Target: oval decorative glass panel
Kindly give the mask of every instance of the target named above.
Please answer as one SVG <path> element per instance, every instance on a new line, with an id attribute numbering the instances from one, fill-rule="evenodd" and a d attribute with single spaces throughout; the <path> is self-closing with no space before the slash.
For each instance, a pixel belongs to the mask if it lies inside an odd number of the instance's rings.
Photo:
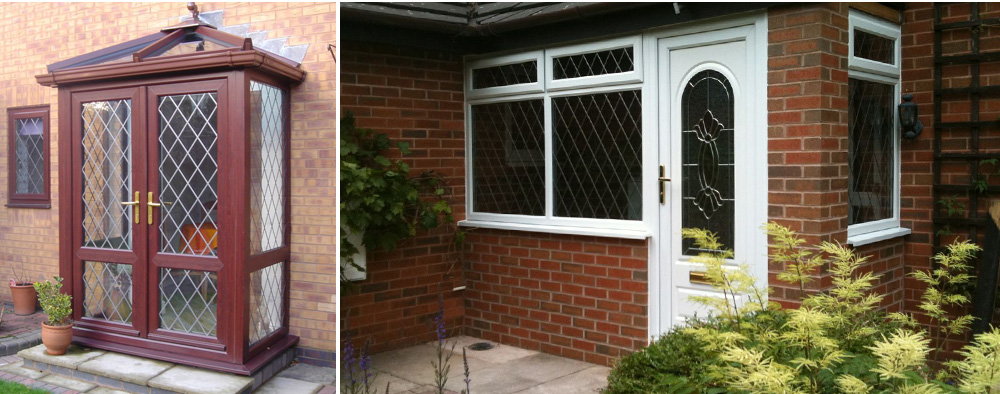
<path id="1" fill-rule="evenodd" d="M 702 228 L 714 232 L 726 249 L 734 247 L 735 186 L 734 133 L 734 118 L 735 98 L 731 83 L 723 74 L 714 70 L 705 70 L 696 74 L 685 84 L 681 102 L 682 148 L 682 222 L 683 228 Z M 691 240 L 684 240 L 682 252 L 686 255 L 695 255 L 701 252 Z"/>

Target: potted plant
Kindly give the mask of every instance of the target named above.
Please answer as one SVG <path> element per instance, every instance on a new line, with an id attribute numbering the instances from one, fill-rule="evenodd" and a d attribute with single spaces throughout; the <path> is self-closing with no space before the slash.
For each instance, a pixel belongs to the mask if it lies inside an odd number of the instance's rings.
<path id="1" fill-rule="evenodd" d="M 65 353 L 72 340 L 72 324 L 69 319 L 72 312 L 71 296 L 61 292 L 63 278 L 55 275 L 54 282 L 48 281 L 35 283 L 34 288 L 37 292 L 40 303 L 44 312 L 48 316 L 48 320 L 42 323 L 42 341 L 46 348 L 46 353 L 52 355 L 61 355 Z"/>
<path id="2" fill-rule="evenodd" d="M 14 311 L 16 315 L 32 315 L 36 310 L 37 294 L 31 282 L 25 281 L 26 277 L 23 270 L 23 264 L 22 262 L 20 275 L 13 265 L 11 268 L 13 275 L 10 279 L 9 285 L 14 305 Z"/>

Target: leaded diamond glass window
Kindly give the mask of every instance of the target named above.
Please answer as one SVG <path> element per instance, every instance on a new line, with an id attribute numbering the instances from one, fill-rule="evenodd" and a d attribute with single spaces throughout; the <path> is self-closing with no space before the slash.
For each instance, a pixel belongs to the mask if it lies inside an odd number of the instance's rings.
<path id="1" fill-rule="evenodd" d="M 545 214 L 545 181 L 543 103 L 541 99 L 490 104 L 474 105 L 471 112 L 473 133 L 472 138 L 473 149 L 474 211 L 481 212 L 537 216 Z"/>
<path id="2" fill-rule="evenodd" d="M 82 103 L 82 153 L 83 245 L 87 247 L 111 249 L 131 249 L 132 242 L 131 229 L 132 209 L 119 203 L 123 201 L 132 201 L 131 192 L 132 188 L 131 107 L 131 100 L 114 100 Z"/>
<path id="3" fill-rule="evenodd" d="M 131 323 L 133 306 L 132 265 L 88 261 L 84 261 L 83 283 L 84 287 L 83 316 L 90 318 L 125 323 Z"/>
<path id="4" fill-rule="evenodd" d="M 218 292 L 216 272 L 209 272 L 170 268 L 160 268 L 159 293 L 160 302 L 159 313 L 160 327 L 169 330 L 209 336 L 215 336 L 217 327 L 217 301 Z"/>
<path id="5" fill-rule="evenodd" d="M 283 317 L 283 288 L 284 284 L 283 275 L 284 261 L 253 272 L 250 278 L 250 309 L 249 330 L 251 346 L 281 328 Z"/>
<path id="6" fill-rule="evenodd" d="M 734 249 L 735 201 L 734 109 L 736 100 L 730 81 L 716 70 L 705 70 L 694 75 L 685 86 L 681 102 L 682 200 L 681 204 L 682 228 L 699 228 L 714 232 L 725 247 Z M 697 249 L 692 240 L 683 239 L 682 250 L 685 255 L 696 255 L 705 251 Z"/>
<path id="7" fill-rule="evenodd" d="M 14 119 L 15 129 L 15 193 L 22 194 L 42 194 L 44 190 L 44 182 L 46 182 L 46 174 L 44 174 L 44 149 L 46 141 L 44 139 L 44 122 L 42 116 L 33 118 L 19 119 Z"/>
<path id="8" fill-rule="evenodd" d="M 285 167 L 285 129 L 284 92 L 274 86 L 252 81 L 251 85 L 250 132 L 250 178 L 251 182 L 250 187 L 250 251 L 255 254 L 274 249 L 284 245 L 285 220 Z"/>
<path id="9" fill-rule="evenodd" d="M 602 219 L 642 220 L 642 167 L 641 90 L 630 90 L 618 92 L 552 98 L 554 173 L 553 195 L 555 216 Z"/>
<path id="10" fill-rule="evenodd" d="M 160 151 L 158 164 L 160 195 L 160 216 L 159 231 L 161 235 L 160 252 L 199 255 L 215 255 L 218 246 L 217 215 L 218 192 L 217 186 L 219 165 L 217 161 L 217 93 L 202 93 L 159 97 L 158 109 L 160 131 L 158 139 Z"/>
<path id="11" fill-rule="evenodd" d="M 893 217 L 893 200 L 895 161 L 895 89 L 893 85 L 849 78 L 849 100 L 848 123 L 849 140 L 848 161 L 850 170 L 848 176 L 849 224 L 856 224 L 886 219 Z"/>
<path id="12" fill-rule="evenodd" d="M 562 79 L 621 73 L 634 71 L 635 67 L 633 55 L 633 47 L 628 47 L 554 58 L 553 59 L 553 79 Z"/>
<path id="13" fill-rule="evenodd" d="M 877 35 L 860 30 L 855 29 L 853 32 L 854 42 L 853 52 L 854 56 L 879 62 L 889 64 L 894 64 L 895 52 L 895 44 L 893 40 Z"/>
<path id="14" fill-rule="evenodd" d="M 532 60 L 530 61 L 517 63 L 476 69 L 472 71 L 472 81 L 473 89 L 480 89 L 538 82 L 537 61 Z"/>

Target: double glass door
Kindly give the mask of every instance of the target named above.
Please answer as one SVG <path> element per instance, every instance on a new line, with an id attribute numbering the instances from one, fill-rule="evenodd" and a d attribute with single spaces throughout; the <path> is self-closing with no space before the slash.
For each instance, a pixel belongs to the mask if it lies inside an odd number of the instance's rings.
<path id="1" fill-rule="evenodd" d="M 220 176 L 226 162 L 220 159 L 220 130 L 225 130 L 226 79 L 73 93 L 73 188 L 80 193 L 73 204 L 74 248 L 74 315 L 80 330 L 108 337 L 134 338 L 224 350 L 226 321 L 218 307 L 226 296 L 219 277 L 223 267 L 219 255 L 226 243 L 223 210 Z"/>

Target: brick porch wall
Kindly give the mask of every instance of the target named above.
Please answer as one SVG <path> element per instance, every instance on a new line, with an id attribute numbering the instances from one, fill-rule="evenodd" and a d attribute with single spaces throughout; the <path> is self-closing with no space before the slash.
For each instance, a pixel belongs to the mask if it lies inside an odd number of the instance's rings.
<path id="1" fill-rule="evenodd" d="M 464 126 L 462 68 L 461 57 L 450 54 L 372 45 L 348 41 L 342 45 L 341 98 L 342 113 L 353 112 L 358 126 L 385 133 L 394 141 L 410 142 L 412 154 L 405 158 L 414 175 L 424 171 L 433 171 L 443 176 L 447 183 L 456 220 L 464 218 Z M 341 323 L 344 337 L 351 337 L 357 349 L 371 338 L 374 353 L 434 340 L 433 318 L 438 312 L 439 293 L 444 299 L 446 325 L 450 335 L 462 332 L 464 310 L 462 293 L 451 291 L 462 284 L 462 268 L 458 252 L 452 249 L 453 230 L 444 227 L 430 231 L 423 231 L 390 253 L 369 253 L 367 261 L 367 279 L 356 283 L 353 290 L 346 289 L 342 298 L 344 314 Z"/>
<path id="2" fill-rule="evenodd" d="M 844 3 L 823 3 L 791 6 L 779 6 L 769 9 L 768 81 L 769 141 L 769 219 L 799 231 L 811 246 L 823 241 L 846 243 L 848 221 L 847 164 L 848 134 L 847 115 L 848 109 L 848 6 Z M 901 310 L 903 303 L 903 238 L 898 238 L 858 247 L 858 253 L 872 256 L 862 269 L 882 275 L 876 288 L 887 296 L 883 304 L 888 310 Z M 773 263 L 769 269 L 771 286 L 775 291 L 771 299 L 788 306 L 797 306 L 802 296 L 797 287 L 780 282 L 775 276 L 784 268 Z M 830 276 L 824 270 L 806 291 L 813 292 L 830 286 Z"/>
<path id="3" fill-rule="evenodd" d="M 905 262 L 907 273 L 918 269 L 925 270 L 931 268 L 935 230 L 932 220 L 935 212 L 942 217 L 948 217 L 949 213 L 933 198 L 933 144 L 935 133 L 941 133 L 941 151 L 969 153 L 969 129 L 961 128 L 938 130 L 934 128 L 934 56 L 933 5 L 929 3 L 907 3 L 904 18 L 902 41 L 903 93 L 913 93 L 913 101 L 918 105 L 921 121 L 925 127 L 922 134 L 915 140 L 904 141 L 902 155 L 903 196 L 902 201 L 904 225 L 914 229 L 906 244 Z M 970 101 L 967 95 L 943 96 L 942 103 L 942 120 L 946 122 L 970 121 Z M 957 55 L 970 53 L 970 29 L 943 32 L 942 40 L 942 55 Z M 941 161 L 941 184 L 969 185 L 971 172 L 969 165 L 959 162 Z M 928 321 L 918 306 L 925 288 L 923 284 L 908 276 L 905 286 L 905 309 L 922 321 Z M 968 65 L 943 67 L 941 85 L 945 88 L 970 87 L 971 71 Z M 980 153 L 1000 153 L 1000 127 L 987 127 L 980 130 Z M 942 6 L 942 23 L 968 21 L 971 10 L 970 3 L 956 3 Z M 995 95 L 983 95 L 979 107 L 981 120 L 996 120 L 1000 115 L 1000 99 Z M 981 66 L 981 85 L 1000 85 L 1000 65 L 996 62 L 982 62 Z M 996 53 L 1000 48 L 1000 32 L 996 29 L 982 29 L 980 51 Z M 969 239 L 968 227 L 953 226 L 950 236 L 942 236 L 940 242 L 943 247 L 957 238 Z M 980 3 L 980 18 L 1000 18 L 1000 5 L 993 3 Z M 991 186 L 1000 185 L 997 165 L 980 165 L 980 177 L 993 173 L 987 179 Z M 988 198 L 981 198 L 976 213 L 964 212 L 954 217 L 987 217 Z M 964 192 L 953 192 L 941 196 L 955 196 L 966 208 L 970 208 L 968 195 Z M 962 338 L 945 344 L 947 350 L 955 350 L 966 343 Z M 981 231 L 975 241 L 980 245 L 984 245 Z"/>
<path id="4" fill-rule="evenodd" d="M 307 72 L 306 81 L 291 90 L 292 143 L 291 188 L 293 233 L 291 240 L 291 301 L 290 316 L 291 334 L 301 336 L 300 346 L 319 351 L 309 353 L 320 362 L 332 363 L 330 356 L 336 348 L 336 241 L 335 178 L 336 66 L 326 46 L 335 42 L 335 3 L 198 3 L 201 12 L 224 10 L 224 25 L 251 24 L 251 31 L 269 30 L 268 38 L 289 37 L 288 45 L 310 44 L 302 65 Z M 9 267 L 23 263 L 30 279 L 58 275 L 58 173 L 57 90 L 37 85 L 34 75 L 46 73 L 46 65 L 153 33 L 178 22 L 177 17 L 190 14 L 181 3 L 0 3 L 0 34 L 4 39 L 0 49 L 0 140 L 3 152 L 0 162 L 0 177 L 7 177 L 7 107 L 50 104 L 52 209 L 21 209 L 4 207 L 8 193 L 6 180 L 0 182 L 0 277 L 5 281 L 11 275 Z M 0 298 L 9 299 L 9 290 L 4 284 L 0 289 Z"/>

